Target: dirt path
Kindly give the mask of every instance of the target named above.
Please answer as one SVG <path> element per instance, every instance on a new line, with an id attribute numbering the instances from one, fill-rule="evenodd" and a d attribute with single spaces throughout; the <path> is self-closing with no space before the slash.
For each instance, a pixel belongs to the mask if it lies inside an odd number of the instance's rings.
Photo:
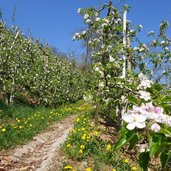
<path id="1" fill-rule="evenodd" d="M 71 116 L 53 125 L 51 129 L 36 136 L 27 144 L 21 147 L 16 149 L 9 152 L 8 155 L 3 156 L 2 154 L 0 157 L 0 171 L 49 171 L 53 170 L 57 171 L 60 170 L 60 166 L 62 165 L 62 158 L 60 157 L 59 150 L 60 146 L 66 139 L 71 128 L 72 128 L 74 119 L 76 118 L 76 114 Z"/>

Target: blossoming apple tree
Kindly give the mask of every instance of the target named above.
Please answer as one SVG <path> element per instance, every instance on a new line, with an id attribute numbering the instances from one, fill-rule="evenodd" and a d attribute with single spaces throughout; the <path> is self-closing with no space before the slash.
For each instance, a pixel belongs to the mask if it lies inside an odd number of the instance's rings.
<path id="1" fill-rule="evenodd" d="M 112 115 L 116 117 L 120 128 L 121 137 L 115 145 L 116 150 L 120 148 L 127 143 L 131 143 L 129 149 L 141 144 L 146 148 L 141 149 L 139 159 L 140 166 L 143 170 L 147 170 L 150 158 L 160 156 L 162 168 L 166 168 L 166 164 L 170 156 L 170 148 L 171 144 L 169 143 L 171 136 L 171 118 L 169 115 L 171 107 L 169 103 L 171 99 L 170 95 L 165 93 L 161 84 L 156 84 L 157 77 L 152 77 L 154 80 L 149 80 L 151 66 L 155 69 L 170 60 L 170 52 L 169 48 L 171 41 L 165 34 L 168 24 L 165 20 L 160 24 L 160 32 L 157 36 L 151 31 L 148 36 L 154 36 L 148 48 L 146 44 L 139 41 L 136 42 L 137 46 L 133 48 L 129 45 L 134 41 L 137 40 L 137 33 L 142 29 L 141 25 L 134 27 L 129 20 L 126 24 L 127 43 L 123 43 L 124 34 L 123 29 L 123 22 L 122 15 L 124 11 L 128 10 L 128 6 L 124 5 L 122 10 L 112 6 L 112 0 L 108 4 L 104 4 L 101 9 L 92 8 L 78 9 L 78 13 L 82 15 L 84 22 L 88 25 L 87 30 L 74 35 L 73 39 L 84 40 L 88 35 L 89 39 L 88 45 L 90 49 L 93 63 L 94 77 L 94 82 L 92 87 L 89 92 L 84 96 L 86 100 L 95 102 L 96 106 L 96 114 L 98 114 L 100 110 L 100 106 L 104 106 L 108 110 L 105 115 L 109 116 L 108 112 L 112 110 Z M 124 65 L 126 68 L 126 77 L 122 74 Z M 158 54 L 155 49 L 156 47 L 162 51 Z M 160 58 L 157 57 L 160 53 Z M 146 64 L 151 63 L 151 65 Z"/>

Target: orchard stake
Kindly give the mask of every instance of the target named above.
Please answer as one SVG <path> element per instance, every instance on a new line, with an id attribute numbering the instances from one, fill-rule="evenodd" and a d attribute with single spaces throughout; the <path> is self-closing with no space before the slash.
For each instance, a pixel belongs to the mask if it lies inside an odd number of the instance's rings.
<path id="1" fill-rule="evenodd" d="M 128 9 L 124 8 L 123 21 L 123 44 L 125 48 L 126 46 L 126 22 L 127 14 L 127 10 Z M 126 76 L 126 56 L 124 53 L 123 58 L 123 62 L 122 77 L 125 78 Z"/>

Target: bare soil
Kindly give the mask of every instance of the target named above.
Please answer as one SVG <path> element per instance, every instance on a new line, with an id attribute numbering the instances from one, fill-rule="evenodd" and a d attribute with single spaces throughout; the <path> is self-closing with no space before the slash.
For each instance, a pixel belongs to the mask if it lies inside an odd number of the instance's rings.
<path id="1" fill-rule="evenodd" d="M 8 151 L 0 151 L 0 171 L 53 171 L 51 170 L 59 171 L 62 165 L 63 159 L 60 154 L 60 145 L 64 143 L 67 138 L 69 131 L 72 129 L 74 120 L 76 117 L 76 115 L 72 115 L 67 118 L 52 125 L 48 130 L 41 133 L 36 136 L 28 143 L 26 145 L 20 146 L 12 150 Z"/>

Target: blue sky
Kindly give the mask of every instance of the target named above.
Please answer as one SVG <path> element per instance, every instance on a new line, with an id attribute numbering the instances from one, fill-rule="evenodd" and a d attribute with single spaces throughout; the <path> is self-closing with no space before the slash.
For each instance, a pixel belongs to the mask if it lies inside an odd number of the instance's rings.
<path id="1" fill-rule="evenodd" d="M 60 50 L 68 53 L 72 51 L 79 53 L 80 51 L 80 44 L 72 41 L 72 35 L 76 32 L 85 27 L 84 26 L 81 16 L 77 12 L 77 8 L 92 7 L 98 7 L 104 3 L 108 3 L 109 0 L 0 0 L 0 8 L 3 15 L 3 19 L 9 27 L 12 24 L 11 19 L 14 9 L 16 6 L 15 21 L 15 25 L 19 26 L 20 30 L 21 30 L 27 35 L 31 35 L 36 38 L 40 39 L 42 42 L 46 42 L 50 45 L 54 46 Z M 162 20 L 167 20 L 171 23 L 171 0 L 127 0 L 127 4 L 131 6 L 130 12 L 127 18 L 133 22 L 131 23 L 136 25 L 141 24 L 143 25 L 143 29 L 141 34 L 139 35 L 142 40 L 146 41 L 146 36 L 148 32 L 152 30 L 156 32 L 159 28 L 159 25 Z"/>

